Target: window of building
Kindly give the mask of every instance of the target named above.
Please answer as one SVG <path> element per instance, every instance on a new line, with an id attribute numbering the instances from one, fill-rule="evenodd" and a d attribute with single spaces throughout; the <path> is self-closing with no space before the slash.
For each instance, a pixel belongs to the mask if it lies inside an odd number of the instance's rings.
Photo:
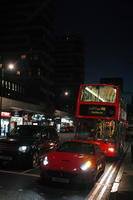
<path id="1" fill-rule="evenodd" d="M 11 89 L 11 82 L 8 82 L 8 89 Z"/>
<path id="2" fill-rule="evenodd" d="M 14 86 L 14 83 L 12 83 L 12 88 L 13 92 L 15 88 Z"/>
<path id="3" fill-rule="evenodd" d="M 39 56 L 38 55 L 34 55 L 34 58 L 33 56 L 34 60 L 38 60 L 39 58 Z"/>
<path id="4" fill-rule="evenodd" d="M 15 84 L 15 91 L 17 91 L 17 84 Z"/>
<path id="5" fill-rule="evenodd" d="M 20 85 L 18 83 L 17 88 L 17 92 L 21 93 L 20 92 Z"/>
<path id="6" fill-rule="evenodd" d="M 28 57 L 25 55 L 21 55 L 21 59 L 26 59 Z"/>
<path id="7" fill-rule="evenodd" d="M 21 75 L 21 72 L 19 71 L 16 72 L 17 75 Z"/>
<path id="8" fill-rule="evenodd" d="M 38 68 L 38 70 L 37 75 L 40 76 L 41 74 L 40 68 Z"/>
<path id="9" fill-rule="evenodd" d="M 2 80 L 2 87 L 4 87 L 4 80 Z"/>
<path id="10" fill-rule="evenodd" d="M 19 93 L 22 93 L 22 86 L 20 85 L 18 85 L 18 89 Z"/>
<path id="11" fill-rule="evenodd" d="M 5 81 L 5 88 L 8 88 L 8 83 L 9 82 Z"/>

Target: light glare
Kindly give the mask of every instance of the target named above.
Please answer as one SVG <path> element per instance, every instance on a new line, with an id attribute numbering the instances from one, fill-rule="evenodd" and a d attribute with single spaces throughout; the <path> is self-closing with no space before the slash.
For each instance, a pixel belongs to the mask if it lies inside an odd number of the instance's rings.
<path id="1" fill-rule="evenodd" d="M 8 67 L 11 71 L 12 70 L 14 69 L 14 64 L 9 64 Z"/>
<path id="2" fill-rule="evenodd" d="M 25 153 L 28 149 L 28 146 L 20 146 L 18 150 L 21 152 Z"/>
<path id="3" fill-rule="evenodd" d="M 79 168 L 82 168 L 80 169 L 84 171 L 88 169 L 89 167 L 90 169 L 91 163 L 92 162 L 88 161 L 87 162 Z"/>
<path id="4" fill-rule="evenodd" d="M 48 165 L 48 157 L 46 156 L 43 161 L 43 165 L 46 165 L 44 166 Z"/>

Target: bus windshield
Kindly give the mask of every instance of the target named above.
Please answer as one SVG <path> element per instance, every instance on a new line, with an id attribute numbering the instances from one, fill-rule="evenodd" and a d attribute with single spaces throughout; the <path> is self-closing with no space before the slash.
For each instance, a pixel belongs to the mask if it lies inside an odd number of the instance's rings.
<path id="1" fill-rule="evenodd" d="M 116 101 L 116 92 L 117 92 L 115 87 L 107 85 L 90 85 L 86 86 L 82 86 L 82 89 L 80 101 L 85 102 L 98 102 L 115 103 Z"/>

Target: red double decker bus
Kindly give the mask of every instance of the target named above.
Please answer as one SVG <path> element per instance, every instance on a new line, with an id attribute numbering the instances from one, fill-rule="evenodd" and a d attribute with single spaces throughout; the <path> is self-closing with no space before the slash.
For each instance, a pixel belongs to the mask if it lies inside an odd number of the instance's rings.
<path id="1" fill-rule="evenodd" d="M 119 86 L 115 85 L 105 84 L 85 84 L 80 86 L 77 102 L 76 113 L 76 129 L 75 134 L 77 138 L 80 138 L 92 140 L 97 140 L 97 142 L 105 152 L 107 157 L 115 157 L 119 156 L 124 149 L 126 129 L 127 122 L 126 103 L 123 98 L 120 90 Z"/>

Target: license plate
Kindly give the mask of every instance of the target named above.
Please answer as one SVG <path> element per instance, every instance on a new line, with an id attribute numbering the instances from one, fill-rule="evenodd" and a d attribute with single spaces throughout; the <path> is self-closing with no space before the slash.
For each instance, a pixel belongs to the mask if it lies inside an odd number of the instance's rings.
<path id="1" fill-rule="evenodd" d="M 64 178 L 52 177 L 52 181 L 56 182 L 65 183 L 69 183 L 69 179 Z"/>
<path id="2" fill-rule="evenodd" d="M 0 159 L 5 160 L 12 160 L 14 159 L 10 156 L 6 156 L 0 155 Z"/>

